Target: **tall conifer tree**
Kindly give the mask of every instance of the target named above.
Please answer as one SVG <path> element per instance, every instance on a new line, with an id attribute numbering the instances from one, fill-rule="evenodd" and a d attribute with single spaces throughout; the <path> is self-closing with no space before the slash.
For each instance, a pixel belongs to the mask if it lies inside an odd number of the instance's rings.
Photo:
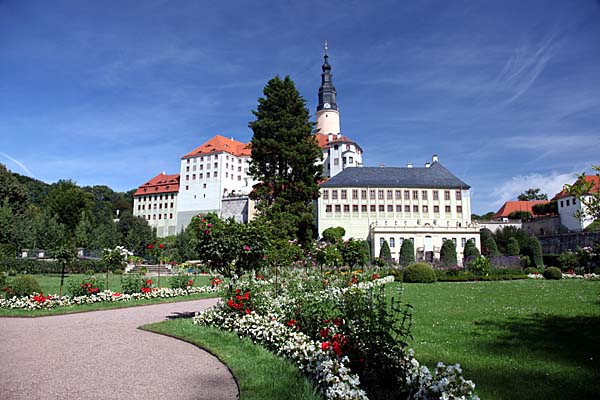
<path id="1" fill-rule="evenodd" d="M 322 153 L 312 132 L 314 124 L 309 121 L 309 111 L 304 100 L 298 92 L 292 80 L 287 75 L 283 80 L 278 77 L 271 79 L 264 88 L 264 97 L 258 99 L 258 108 L 253 113 L 257 119 L 248 124 L 254 133 L 251 143 L 252 160 L 249 173 L 260 182 L 254 189 L 252 196 L 257 202 L 257 208 L 262 216 L 270 225 L 275 235 L 304 242 L 313 236 L 314 228 L 313 202 L 319 195 L 318 183 L 321 179 L 322 167 L 316 163 L 322 158 Z"/>

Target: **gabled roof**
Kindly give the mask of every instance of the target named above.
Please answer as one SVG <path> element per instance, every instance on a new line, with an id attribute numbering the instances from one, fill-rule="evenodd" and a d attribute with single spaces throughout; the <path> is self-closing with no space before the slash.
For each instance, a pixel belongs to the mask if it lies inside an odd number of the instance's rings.
<path id="1" fill-rule="evenodd" d="M 321 184 L 322 188 L 335 187 L 392 187 L 415 188 L 442 188 L 469 189 L 470 186 L 455 176 L 444 167 L 440 163 L 436 161 L 429 167 L 417 167 L 413 168 L 403 167 L 355 167 L 347 168 L 327 181 Z"/>
<path id="2" fill-rule="evenodd" d="M 323 149 L 328 148 L 332 144 L 336 144 L 350 143 L 360 147 L 355 141 L 347 137 L 340 134 L 333 136 L 331 141 L 327 140 L 329 139 L 327 134 L 316 133 L 315 136 L 317 140 L 319 147 Z"/>
<path id="3" fill-rule="evenodd" d="M 227 138 L 221 135 L 217 135 L 212 138 L 197 148 L 183 156 L 180 158 L 184 159 L 202 155 L 226 152 L 238 157 L 245 156 L 250 156 L 251 152 L 249 147 L 249 143 L 244 143 L 237 141 L 232 138 Z"/>
<path id="4" fill-rule="evenodd" d="M 180 174 L 166 175 L 164 172 L 159 174 L 142 185 L 141 185 L 133 195 L 136 196 L 158 194 L 171 193 L 179 191 Z"/>
<path id="5" fill-rule="evenodd" d="M 584 178 L 585 182 L 590 183 L 592 186 L 590 192 L 591 193 L 596 193 L 600 191 L 600 178 L 596 175 L 585 175 Z M 556 194 L 552 199 L 552 200 L 556 200 L 570 196 L 570 195 L 564 190 Z"/>
<path id="6" fill-rule="evenodd" d="M 523 211 L 524 212 L 528 212 L 534 215 L 533 208 L 534 205 L 543 204 L 547 204 L 549 201 L 544 200 L 542 201 L 509 201 L 504 203 L 504 204 L 492 218 L 493 219 L 508 218 L 511 213 Z"/>

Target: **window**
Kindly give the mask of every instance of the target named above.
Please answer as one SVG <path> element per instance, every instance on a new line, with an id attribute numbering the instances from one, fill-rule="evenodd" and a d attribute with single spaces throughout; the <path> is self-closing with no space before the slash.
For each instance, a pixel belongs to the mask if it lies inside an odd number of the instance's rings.
<path id="1" fill-rule="evenodd" d="M 326 211 L 327 213 L 331 213 L 332 209 L 332 206 L 330 205 L 326 205 Z"/>
<path id="2" fill-rule="evenodd" d="M 198 169 L 203 170 L 204 169 L 204 165 L 202 164 L 198 167 L 201 167 Z"/>
<path id="3" fill-rule="evenodd" d="M 205 182 L 203 185 L 204 190 L 205 189 L 207 188 L 207 184 Z"/>
<path id="4" fill-rule="evenodd" d="M 370 212 L 375 212 L 376 210 L 376 206 L 374 205 L 370 205 Z"/>
<path id="5" fill-rule="evenodd" d="M 358 212 L 358 205 L 353 205 L 352 207 L 352 211 L 354 212 Z"/>
<path id="6" fill-rule="evenodd" d="M 187 184 L 185 187 L 185 190 L 189 190 L 189 186 Z"/>
<path id="7" fill-rule="evenodd" d="M 230 177 L 229 176 L 229 174 L 227 171 L 226 173 L 226 178 Z"/>
<path id="8" fill-rule="evenodd" d="M 457 192 L 456 190 L 455 197 L 456 195 L 456 200 L 461 200 L 461 192 L 459 189 Z"/>
<path id="9" fill-rule="evenodd" d="M 141 210 L 141 205 L 138 205 L 138 209 L 137 207 L 138 211 Z"/>
<path id="10" fill-rule="evenodd" d="M 450 213 L 451 211 L 451 207 L 449 206 L 445 206 L 445 211 L 446 213 Z"/>
<path id="11" fill-rule="evenodd" d="M 365 190 L 361 190 L 361 199 L 366 200 L 367 198 L 367 191 Z"/>
<path id="12" fill-rule="evenodd" d="M 410 192 L 407 190 L 405 190 L 404 193 L 404 198 L 405 200 L 409 200 L 410 198 Z"/>
<path id="13" fill-rule="evenodd" d="M 457 239 L 456 238 L 452 238 L 452 241 L 455 247 L 456 247 L 457 243 Z"/>
<path id="14" fill-rule="evenodd" d="M 196 171 L 197 168 L 195 164 L 193 167 L 193 171 Z"/>
<path id="15" fill-rule="evenodd" d="M 387 207 L 387 211 L 391 213 L 392 211 L 393 213 L 393 205 L 388 205 Z"/>
<path id="16" fill-rule="evenodd" d="M 339 160 L 340 159 L 336 158 L 334 160 L 334 166 L 338 166 L 339 164 Z"/>
<path id="17" fill-rule="evenodd" d="M 384 191 L 382 190 L 378 190 L 378 198 L 380 199 L 384 199 Z"/>
<path id="18" fill-rule="evenodd" d="M 462 213 L 462 206 L 457 206 L 457 213 Z"/>
<path id="19" fill-rule="evenodd" d="M 572 200 L 572 204 L 575 205 L 576 204 L 576 200 L 574 197 Z"/>
<path id="20" fill-rule="evenodd" d="M 352 164 L 353 164 L 353 160 L 354 162 L 353 157 L 349 157 L 349 163 Z"/>
<path id="21" fill-rule="evenodd" d="M 394 248 L 395 246 L 395 238 L 390 238 L 389 243 L 390 248 Z"/>
<path id="22" fill-rule="evenodd" d="M 347 190 L 343 189 L 342 191 L 341 189 L 341 198 L 342 200 L 346 200 L 347 198 Z"/>
<path id="23" fill-rule="evenodd" d="M 186 172 L 189 172 L 190 171 L 190 167 L 188 165 L 186 168 Z"/>
<path id="24" fill-rule="evenodd" d="M 462 238 L 461 241 L 461 247 L 462 247 L 464 248 L 466 244 L 466 238 Z"/>
<path id="25" fill-rule="evenodd" d="M 563 201 L 560 201 L 560 206 L 561 208 L 565 205 L 563 205 Z"/>
<path id="26" fill-rule="evenodd" d="M 438 207 L 437 205 L 433 207 L 434 213 L 439 213 L 439 205 Z"/>
<path id="27" fill-rule="evenodd" d="M 170 204 L 170 208 L 173 208 L 174 207 L 174 203 L 172 201 Z"/>
<path id="28" fill-rule="evenodd" d="M 238 166 L 238 172 L 241 172 L 241 166 Z"/>
<path id="29" fill-rule="evenodd" d="M 417 205 L 413 205 L 413 212 L 418 213 L 419 211 L 419 206 Z"/>
<path id="30" fill-rule="evenodd" d="M 169 215 L 169 219 L 172 219 L 173 217 L 173 213 L 170 213 Z"/>
<path id="31" fill-rule="evenodd" d="M 566 201 L 566 206 L 569 207 L 570 205 L 570 201 L 568 198 Z"/>
<path id="32" fill-rule="evenodd" d="M 445 200 L 450 200 L 450 191 L 446 191 L 445 190 L 444 195 Z"/>
<path id="33" fill-rule="evenodd" d="M 397 199 L 401 199 L 401 192 L 400 190 L 396 190 L 395 193 L 395 198 Z"/>
<path id="34" fill-rule="evenodd" d="M 345 213 L 350 211 L 350 206 L 346 204 L 347 205 L 344 205 L 343 209 Z"/>
<path id="35" fill-rule="evenodd" d="M 384 238 L 380 238 L 380 247 L 382 247 L 384 243 Z"/>
<path id="36" fill-rule="evenodd" d="M 159 220 L 162 219 L 161 216 L 162 218 L 162 214 L 158 214 L 158 218 Z"/>
<path id="37" fill-rule="evenodd" d="M 343 165 L 347 164 L 346 163 L 346 157 L 343 157 Z"/>
<path id="38" fill-rule="evenodd" d="M 334 145 L 334 150 L 338 150 L 338 145 Z"/>
<path id="39" fill-rule="evenodd" d="M 350 145 L 348 144 L 346 144 L 346 150 L 350 150 Z"/>
<path id="40" fill-rule="evenodd" d="M 332 198 L 333 200 L 337 200 L 338 198 L 338 191 L 336 190 L 332 190 Z"/>
<path id="41" fill-rule="evenodd" d="M 196 174 L 193 174 L 192 176 L 192 180 L 196 180 Z"/>
<path id="42" fill-rule="evenodd" d="M 208 172 L 207 173 L 206 175 L 207 179 L 210 178 L 211 174 L 212 173 Z"/>
<path id="43" fill-rule="evenodd" d="M 241 181 L 241 175 L 238 175 L 237 178 L 238 181 Z"/>
<path id="44" fill-rule="evenodd" d="M 428 194 L 426 190 L 423 190 L 422 193 L 422 200 L 427 200 L 428 198 Z"/>
<path id="45" fill-rule="evenodd" d="M 341 205 L 335 205 L 335 211 L 336 213 L 340 213 L 341 211 Z"/>
<path id="46" fill-rule="evenodd" d="M 423 213 L 428 213 L 428 207 L 427 205 L 423 205 L 422 208 Z"/>
<path id="47" fill-rule="evenodd" d="M 396 212 L 398 213 L 402 212 L 402 207 L 401 205 L 397 205 L 396 208 Z"/>
<path id="48" fill-rule="evenodd" d="M 370 190 L 369 195 L 370 199 L 375 199 L 375 190 Z"/>
<path id="49" fill-rule="evenodd" d="M 414 200 L 418 200 L 419 196 L 418 198 L 418 192 L 417 190 L 413 190 L 413 198 Z"/>
<path id="50" fill-rule="evenodd" d="M 358 199 L 358 190 L 352 190 L 352 199 Z"/>
<path id="51" fill-rule="evenodd" d="M 387 193 L 387 198 L 388 200 L 392 200 L 393 198 L 393 192 L 392 190 L 388 190 Z"/>
<path id="52" fill-rule="evenodd" d="M 410 207 L 409 205 L 405 205 L 404 207 L 404 211 L 407 213 L 411 212 L 410 211 Z"/>
<path id="53" fill-rule="evenodd" d="M 199 179 L 203 179 L 203 173 L 200 173 L 199 175 Z"/>
<path id="54" fill-rule="evenodd" d="M 218 164 L 216 161 L 214 164 L 214 168 L 217 169 L 218 168 Z"/>
<path id="55" fill-rule="evenodd" d="M 329 192 L 328 190 L 324 190 L 323 193 L 323 198 L 324 200 L 328 200 L 329 198 Z"/>
<path id="56" fill-rule="evenodd" d="M 186 181 L 189 181 L 189 175 L 186 175 L 185 178 Z"/>
<path id="57" fill-rule="evenodd" d="M 367 206 L 365 205 L 361 205 L 361 212 L 367 212 Z"/>
<path id="58" fill-rule="evenodd" d="M 385 210 L 385 206 L 383 205 L 379 205 L 379 212 L 384 212 Z"/>
<path id="59" fill-rule="evenodd" d="M 211 166 L 209 162 L 208 164 L 206 164 L 207 169 L 211 169 Z"/>
<path id="60" fill-rule="evenodd" d="M 188 159 L 186 160 L 188 164 L 190 163 L 190 159 Z"/>

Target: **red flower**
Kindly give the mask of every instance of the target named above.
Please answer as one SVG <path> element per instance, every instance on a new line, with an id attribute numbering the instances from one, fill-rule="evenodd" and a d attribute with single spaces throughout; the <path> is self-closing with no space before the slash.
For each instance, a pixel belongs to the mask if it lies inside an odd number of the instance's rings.
<path id="1" fill-rule="evenodd" d="M 252 311 L 248 308 L 246 308 L 245 312 L 247 313 L 245 314 L 250 314 L 251 312 Z"/>
<path id="2" fill-rule="evenodd" d="M 333 321 L 334 325 L 339 326 L 340 326 L 344 323 L 343 322 L 340 318 L 334 318 Z"/>
<path id="3" fill-rule="evenodd" d="M 374 279 L 372 280 L 379 279 L 380 277 L 380 275 L 376 273 L 374 273 L 371 278 Z"/>
<path id="4" fill-rule="evenodd" d="M 341 346 L 339 342 L 334 342 L 332 348 L 333 346 L 333 349 L 334 353 L 338 355 L 339 357 L 342 353 Z"/>
<path id="5" fill-rule="evenodd" d="M 164 249 L 165 245 L 162 243 L 160 243 L 158 247 L 161 249 Z"/>
<path id="6" fill-rule="evenodd" d="M 146 287 L 142 287 L 141 290 L 142 293 L 148 293 L 152 290 L 150 288 Z"/>
<path id="7" fill-rule="evenodd" d="M 120 297 L 121 295 L 121 293 L 120 292 L 116 292 L 111 295 L 114 297 Z"/>
<path id="8" fill-rule="evenodd" d="M 148 285 L 152 285 L 153 282 L 152 279 L 148 279 L 147 281 L 146 279 L 146 284 Z"/>
<path id="9" fill-rule="evenodd" d="M 293 327 L 292 326 L 296 325 L 296 320 L 292 319 L 287 322 L 287 326 Z"/>
<path id="10" fill-rule="evenodd" d="M 353 276 L 350 282 L 352 284 L 356 284 L 358 283 L 358 279 L 354 276 Z"/>
<path id="11" fill-rule="evenodd" d="M 152 244 L 148 244 L 147 247 L 147 249 L 153 249 L 154 247 L 154 245 Z"/>
<path id="12" fill-rule="evenodd" d="M 329 336 L 329 328 L 324 328 L 320 330 L 320 336 L 324 338 Z"/>
<path id="13" fill-rule="evenodd" d="M 323 342 L 321 345 L 322 352 L 323 351 L 327 351 L 329 349 L 330 345 L 330 343 L 328 342 Z"/>
<path id="14" fill-rule="evenodd" d="M 255 279 L 256 278 L 258 280 L 263 280 L 265 279 L 263 275 L 256 275 Z"/>
<path id="15" fill-rule="evenodd" d="M 192 286 L 194 282 L 193 279 L 190 279 L 187 284 L 187 286 Z"/>

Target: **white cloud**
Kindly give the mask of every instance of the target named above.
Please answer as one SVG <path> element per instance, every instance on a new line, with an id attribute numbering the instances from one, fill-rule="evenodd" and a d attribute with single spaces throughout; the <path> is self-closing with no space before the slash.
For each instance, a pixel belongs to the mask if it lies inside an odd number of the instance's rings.
<path id="1" fill-rule="evenodd" d="M 497 209 L 507 201 L 516 200 L 518 195 L 530 188 L 540 188 L 542 193 L 546 193 L 549 199 L 561 191 L 564 185 L 568 183 L 572 183 L 577 177 L 577 172 L 565 173 L 552 172 L 552 173 L 545 175 L 537 173 L 526 175 L 522 175 L 514 176 L 500 185 L 492 191 L 491 197 L 497 199 L 492 203 L 493 209 Z"/>

